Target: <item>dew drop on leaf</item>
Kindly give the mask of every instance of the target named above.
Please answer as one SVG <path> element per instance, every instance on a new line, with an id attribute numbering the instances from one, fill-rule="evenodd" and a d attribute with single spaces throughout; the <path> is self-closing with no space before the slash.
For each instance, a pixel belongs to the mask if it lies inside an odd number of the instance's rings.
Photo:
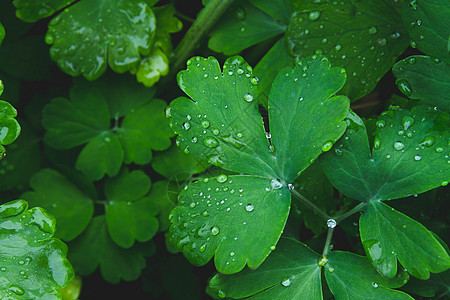
<path id="1" fill-rule="evenodd" d="M 408 97 L 412 95 L 412 91 L 413 91 L 410 85 L 405 79 L 401 79 L 396 82 L 397 86 L 402 93 Z"/>
<path id="2" fill-rule="evenodd" d="M 333 146 L 333 141 L 329 141 L 327 142 L 324 144 L 323 144 L 321 148 L 323 152 L 326 152 L 330 150 Z"/>
<path id="3" fill-rule="evenodd" d="M 191 126 L 189 122 L 184 122 L 183 125 L 182 125 L 185 130 L 188 130 L 192 127 Z"/>
<path id="4" fill-rule="evenodd" d="M 378 284 L 376 282 L 372 282 L 372 286 L 375 288 L 378 288 Z"/>
<path id="5" fill-rule="evenodd" d="M 425 137 L 420 143 L 419 146 L 424 146 L 429 147 L 433 145 L 434 145 L 435 141 L 435 138 L 432 136 L 427 136 L 429 137 Z"/>
<path id="6" fill-rule="evenodd" d="M 381 139 L 380 141 L 379 137 L 375 137 L 374 140 L 374 149 L 377 150 L 381 147 Z"/>
<path id="7" fill-rule="evenodd" d="M 201 126 L 206 129 L 207 128 L 211 125 L 210 124 L 208 120 L 204 120 L 201 122 Z"/>
<path id="8" fill-rule="evenodd" d="M 314 12 L 310 12 L 308 17 L 310 17 L 308 18 L 312 21 L 317 20 L 320 16 L 320 12 L 318 11 L 312 11 Z"/>
<path id="9" fill-rule="evenodd" d="M 372 26 L 373 27 L 370 27 L 368 31 L 370 35 L 371 34 L 372 35 L 376 33 L 377 31 L 376 27 Z"/>
<path id="10" fill-rule="evenodd" d="M 414 161 L 420 161 L 421 160 L 421 156 L 419 155 L 415 155 L 414 159 L 416 160 Z"/>
<path id="11" fill-rule="evenodd" d="M 333 219 L 328 219 L 327 222 L 327 227 L 330 228 L 335 228 L 337 224 L 337 222 Z"/>
<path id="12" fill-rule="evenodd" d="M 252 212 L 254 210 L 254 206 L 251 204 L 247 204 L 245 209 L 246 209 L 247 212 Z"/>
<path id="13" fill-rule="evenodd" d="M 204 144 L 208 147 L 213 148 L 217 147 L 219 144 L 219 142 L 213 137 L 206 137 L 204 140 Z"/>
<path id="14" fill-rule="evenodd" d="M 249 93 L 248 93 L 244 95 L 244 100 L 248 102 L 252 102 L 253 100 L 253 95 Z"/>
<path id="15" fill-rule="evenodd" d="M 215 226 L 211 228 L 211 234 L 215 236 L 216 236 L 218 235 L 220 231 L 218 227 L 216 226 Z"/>
<path id="16" fill-rule="evenodd" d="M 402 142 L 398 141 L 394 143 L 394 149 L 398 151 L 403 150 L 405 146 L 404 145 Z"/>
<path id="17" fill-rule="evenodd" d="M 271 185 L 272 189 L 277 190 L 275 189 L 279 189 L 283 187 L 283 184 L 279 181 L 276 179 L 272 179 L 271 181 Z"/>
<path id="18" fill-rule="evenodd" d="M 384 128 L 385 126 L 385 121 L 383 120 L 379 120 L 376 122 L 376 126 L 379 128 Z"/>
<path id="19" fill-rule="evenodd" d="M 286 279 L 281 282 L 281 284 L 285 287 L 287 287 L 291 285 L 291 280 L 290 279 Z"/>
<path id="20" fill-rule="evenodd" d="M 228 179 L 227 175 L 223 174 L 222 174 L 218 176 L 217 176 L 216 180 L 220 183 L 223 183 L 227 181 Z"/>

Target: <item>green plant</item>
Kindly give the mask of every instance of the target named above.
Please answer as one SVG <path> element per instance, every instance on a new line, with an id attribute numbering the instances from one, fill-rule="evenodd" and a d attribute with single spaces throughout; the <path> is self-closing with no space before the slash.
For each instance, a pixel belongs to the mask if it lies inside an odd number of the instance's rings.
<path id="1" fill-rule="evenodd" d="M 6 269 L 0 276 L 2 298 L 25 299 L 78 299 L 95 299 L 112 291 L 117 298 L 198 299 L 206 297 L 240 299 L 408 299 L 426 297 L 443 298 L 449 295 L 448 217 L 445 213 L 450 175 L 449 30 L 445 23 L 450 14 L 449 3 L 435 0 L 296 0 L 196 1 L 183 8 L 184 1 L 122 0 L 110 1 L 14 0 L 0 8 L 0 75 L 6 86 L 4 95 L 19 111 L 6 101 L 0 101 L 0 198 L 0 245 Z"/>

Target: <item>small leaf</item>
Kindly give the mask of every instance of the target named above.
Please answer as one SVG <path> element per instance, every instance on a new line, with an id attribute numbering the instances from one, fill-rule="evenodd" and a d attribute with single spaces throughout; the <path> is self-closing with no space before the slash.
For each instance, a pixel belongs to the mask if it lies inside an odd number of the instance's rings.
<path id="1" fill-rule="evenodd" d="M 81 234 L 88 225 L 93 215 L 94 210 L 93 201 L 65 177 L 56 171 L 49 169 L 42 169 L 31 178 L 30 185 L 35 191 L 26 192 L 20 196 L 32 205 L 44 207 L 49 212 L 56 217 L 57 225 L 56 236 L 68 242 Z"/>
<path id="2" fill-rule="evenodd" d="M 396 83 L 401 92 L 412 99 L 424 100 L 422 102 L 432 106 L 436 106 L 440 109 L 450 111 L 450 65 L 428 56 L 423 56 L 415 55 L 404 59 L 396 63 L 393 67 L 394 76 L 397 78 Z"/>
<path id="3" fill-rule="evenodd" d="M 144 84 L 144 86 L 149 87 L 153 86 L 157 82 L 158 82 L 161 76 L 166 76 L 169 72 L 169 59 L 164 52 L 157 48 L 155 48 L 149 55 L 142 59 L 136 72 L 137 81 Z"/>
<path id="4" fill-rule="evenodd" d="M 447 1 L 431 0 L 423 0 L 419 1 L 415 0 L 410 0 L 408 1 L 404 1 L 401 8 L 401 12 L 404 24 L 408 27 L 409 34 L 411 39 L 411 45 L 428 55 L 441 59 L 448 64 L 450 63 L 449 44 L 450 29 L 447 25 L 445 21 L 448 17 L 450 13 L 450 5 Z"/>
<path id="5" fill-rule="evenodd" d="M 347 196 L 360 201 L 369 201 L 388 200 L 406 197 L 412 194 L 419 194 L 448 183 L 450 171 L 447 155 L 449 150 L 450 132 L 448 131 L 449 115 L 426 106 L 417 106 L 410 110 L 393 107 L 389 110 L 381 114 L 376 123 L 375 137 L 373 143 L 373 150 L 369 150 L 369 142 L 364 123 L 356 114 L 350 113 L 347 119 L 348 129 L 342 138 L 337 142 L 332 150 L 321 157 L 322 164 L 325 172 L 330 181 L 336 188 Z"/>
<path id="6" fill-rule="evenodd" d="M 14 0 L 13 3 L 16 8 L 16 13 L 17 17 L 24 21 L 29 22 L 34 22 L 52 15 L 52 14 L 76 1 L 74 0 L 38 0 L 34 1 L 20 0 Z"/>
<path id="7" fill-rule="evenodd" d="M 135 240 L 142 242 L 148 241 L 156 234 L 158 227 L 158 222 L 155 217 L 158 212 L 158 207 L 149 198 L 144 196 L 150 190 L 150 179 L 142 170 L 136 170 L 129 173 L 127 168 L 124 168 L 120 174 L 116 177 L 108 179 L 105 183 L 105 195 L 108 200 L 105 207 L 106 211 L 106 220 L 111 238 L 115 242 L 120 246 L 126 248 L 133 246 Z"/>
<path id="8" fill-rule="evenodd" d="M 225 274 L 235 273 L 243 269 L 246 264 L 251 268 L 257 268 L 274 248 L 283 230 L 290 209 L 290 194 L 288 189 L 277 181 L 255 176 L 231 176 L 221 175 L 214 178 L 206 178 L 202 181 L 196 181 L 179 194 L 179 205 L 172 212 L 169 218 L 172 223 L 169 232 L 169 240 L 183 252 L 190 262 L 196 265 L 205 265 L 215 254 L 215 265 L 218 271 Z"/>
<path id="9" fill-rule="evenodd" d="M 318 264 L 318 254 L 313 251 L 307 246 L 292 239 L 282 238 L 274 251 L 261 266 L 254 270 L 245 269 L 239 273 L 231 275 L 225 275 L 217 274 L 210 280 L 210 287 L 220 298 L 227 297 L 234 299 L 268 299 L 302 299 L 309 300 L 322 299 L 321 273 L 321 269 Z"/>
<path id="10" fill-rule="evenodd" d="M 252 75 L 252 69 L 241 57 L 237 56 L 226 59 L 223 75 L 218 62 L 214 57 L 207 58 L 195 57 L 189 60 L 187 70 L 178 73 L 178 83 L 182 90 L 194 100 L 183 97 L 176 98 L 166 110 L 166 114 L 169 118 L 171 127 L 178 136 L 177 143 L 180 148 L 204 160 L 228 170 L 273 178 L 280 178 L 272 167 L 275 163 L 275 158 L 269 148 L 269 143 L 266 137 L 261 115 L 258 110 L 257 91 L 257 81 Z"/>
<path id="11" fill-rule="evenodd" d="M 152 203 L 156 204 L 159 208 L 158 218 L 159 225 L 158 232 L 164 232 L 168 230 L 170 225 L 169 217 L 170 213 L 176 205 L 179 191 L 179 187 L 175 183 L 171 181 L 162 180 L 157 182 L 153 183 L 149 195 L 148 193 L 148 198 L 150 198 Z"/>
<path id="12" fill-rule="evenodd" d="M 0 22 L 0 46 L 5 36 L 5 31 L 3 26 Z M 1 91 L 0 94 L 1 96 Z"/>
<path id="13" fill-rule="evenodd" d="M 81 290 L 82 285 L 82 281 L 80 276 L 75 276 L 74 278 L 68 286 L 60 291 L 62 295 L 62 299 L 65 300 L 77 300 L 79 297 Z"/>
<path id="14" fill-rule="evenodd" d="M 286 30 L 286 24 L 279 22 L 266 13 L 247 2 L 242 1 L 237 5 L 232 6 L 217 24 L 208 43 L 208 47 L 217 52 L 221 52 L 227 55 L 236 54 L 242 50 L 282 33 Z"/>
<path id="15" fill-rule="evenodd" d="M 18 122 L 14 119 L 17 115 L 17 111 L 11 104 L 5 101 L 0 100 L 0 145 L 6 145 L 10 144 L 16 140 L 20 133 L 21 128 Z M 1 81 L 0 82 L 0 86 L 3 88 Z"/>
<path id="16" fill-rule="evenodd" d="M 1 280 L 0 298 L 5 299 L 62 299 L 58 289 L 66 287 L 74 277 L 73 269 L 66 257 L 67 251 L 67 246 L 59 240 L 52 237 L 55 229 L 55 220 L 39 207 L 27 210 L 28 204 L 22 200 L 16 200 L 0 205 L 0 241 L 0 255 L 1 265 L 0 269 L 2 281 Z"/>
<path id="17" fill-rule="evenodd" d="M 70 100 L 63 98 L 55 98 L 49 104 L 44 107 L 43 112 L 42 123 L 47 131 L 45 135 L 45 141 L 51 146 L 58 149 L 69 149 L 75 146 L 83 144 L 95 137 L 105 130 L 109 129 L 110 125 L 110 117 L 108 107 L 104 98 L 98 91 L 91 89 L 74 88 L 70 90 Z"/>
<path id="18" fill-rule="evenodd" d="M 89 80 L 95 80 L 104 73 L 108 64 L 115 72 L 122 73 L 136 66 L 139 62 L 141 55 L 146 55 L 150 53 L 155 31 L 155 16 L 145 0 L 120 0 L 116 1 L 100 0 L 94 3 L 87 1 L 79 1 L 63 11 L 49 23 L 49 29 L 45 38 L 46 42 L 52 45 L 50 52 L 52 59 L 56 61 L 63 71 L 72 76 L 82 75 Z"/>
<path id="19" fill-rule="evenodd" d="M 398 9 L 389 1 L 385 0 L 358 1 L 342 1 L 338 4 L 327 1 L 294 1 L 294 13 L 286 34 L 289 49 L 292 55 L 301 58 L 315 54 L 322 54 L 328 57 L 333 65 L 343 67 L 347 71 L 348 77 L 345 85 L 341 92 L 349 97 L 352 102 L 371 92 L 384 74 L 390 70 L 394 61 L 408 46 L 407 30 L 403 27 Z"/>
<path id="20" fill-rule="evenodd" d="M 408 271 L 411 275 L 420 279 L 429 279 L 430 272 L 437 273 L 442 272 L 450 268 L 450 258 L 446 251 L 442 246 L 426 228 L 416 221 L 380 202 L 370 202 L 365 213 L 360 218 L 360 229 L 361 239 L 367 255 L 371 259 L 373 264 L 379 271 L 383 275 L 389 278 L 393 278 L 397 272 L 397 259 Z"/>
<path id="21" fill-rule="evenodd" d="M 294 69 L 289 67 L 282 70 L 274 80 L 269 97 L 269 116 L 271 136 L 271 141 L 281 174 L 281 178 L 287 182 L 291 182 L 322 153 L 329 150 L 344 132 L 346 127 L 344 120 L 349 108 L 349 100 L 344 96 L 331 97 L 341 89 L 345 82 L 345 74 L 343 68 L 331 68 L 330 64 L 326 58 L 314 56 L 299 62 Z M 292 161 L 292 157 L 297 158 Z"/>
<path id="22" fill-rule="evenodd" d="M 395 278 L 390 280 L 383 277 L 373 269 L 369 262 L 365 257 L 359 256 L 349 252 L 344 252 L 338 251 L 332 253 L 329 257 L 328 263 L 324 266 L 325 276 L 326 280 L 331 291 L 337 300 L 344 299 L 350 300 L 355 299 L 414 299 L 405 293 L 400 291 L 389 289 L 391 287 L 399 287 L 406 283 L 408 279 L 407 273 L 400 273 Z"/>
<path id="23" fill-rule="evenodd" d="M 419 295 L 423 297 L 430 297 L 436 299 L 444 299 L 449 296 L 450 292 L 450 270 L 437 274 L 432 274 L 428 280 L 423 280 L 412 278 L 408 282 L 403 288 L 407 292 Z"/>
<path id="24" fill-rule="evenodd" d="M 171 180 L 175 180 L 181 182 L 188 179 L 192 177 L 193 174 L 200 173 L 206 170 L 210 166 L 206 162 L 199 159 L 191 155 L 185 154 L 184 152 L 174 145 L 166 151 L 159 153 L 153 158 L 152 163 L 152 168 L 157 172 L 167 178 Z"/>
<path id="25" fill-rule="evenodd" d="M 116 175 L 119 171 L 124 157 L 124 153 L 118 138 L 116 135 L 108 131 L 104 131 L 104 132 L 90 140 L 88 144 L 82 150 L 76 162 L 76 169 L 80 170 L 92 180 L 99 180 L 106 174 L 111 177 Z"/>
<path id="26" fill-rule="evenodd" d="M 154 254 L 154 248 L 152 245 L 140 244 L 125 250 L 112 241 L 108 233 L 106 222 L 104 216 L 98 216 L 93 219 L 85 232 L 69 244 L 71 251 L 69 257 L 77 273 L 83 276 L 93 273 L 99 265 L 102 277 L 109 283 L 117 283 L 122 279 L 128 281 L 136 280 L 140 276 L 141 270 L 145 268 L 146 264 L 145 258 Z"/>

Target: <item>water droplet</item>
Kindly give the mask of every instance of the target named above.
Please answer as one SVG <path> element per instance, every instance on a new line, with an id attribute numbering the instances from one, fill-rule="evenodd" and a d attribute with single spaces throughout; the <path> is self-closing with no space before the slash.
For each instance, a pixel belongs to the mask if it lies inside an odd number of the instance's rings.
<path id="1" fill-rule="evenodd" d="M 294 190 L 295 189 L 294 185 L 290 183 L 291 184 L 287 184 L 289 185 L 287 186 L 289 190 Z"/>
<path id="2" fill-rule="evenodd" d="M 201 246 L 200 247 L 199 249 L 201 253 L 205 252 L 207 245 L 206 244 L 204 244 Z"/>
<path id="3" fill-rule="evenodd" d="M 414 161 L 420 161 L 421 160 L 421 156 L 419 155 L 415 155 L 414 159 L 416 160 Z"/>
<path id="4" fill-rule="evenodd" d="M 219 142 L 213 137 L 206 137 L 204 140 L 204 144 L 208 147 L 213 148 L 217 147 L 219 144 Z"/>
<path id="5" fill-rule="evenodd" d="M 328 219 L 327 222 L 327 227 L 330 228 L 335 228 L 337 224 L 337 222 L 333 219 Z"/>
<path id="6" fill-rule="evenodd" d="M 332 273 L 335 271 L 335 268 L 333 267 L 329 267 L 328 270 L 331 274 Z"/>
<path id="7" fill-rule="evenodd" d="M 405 95 L 409 97 L 412 94 L 413 90 L 411 86 L 410 85 L 407 80 L 403 79 L 399 80 L 397 80 L 396 84 L 400 91 Z"/>
<path id="8" fill-rule="evenodd" d="M 246 13 L 244 8 L 242 7 L 238 7 L 236 10 L 236 17 L 240 20 L 241 20 L 245 19 Z"/>
<path id="9" fill-rule="evenodd" d="M 245 208 L 247 212 L 250 212 L 254 210 L 254 206 L 251 204 L 247 204 Z"/>
<path id="10" fill-rule="evenodd" d="M 434 145 L 435 141 L 435 138 L 432 136 L 427 136 L 429 137 L 425 137 L 422 141 L 423 142 L 420 142 L 419 146 L 423 147 L 424 146 L 429 147 L 433 145 Z"/>
<path id="11" fill-rule="evenodd" d="M 370 35 L 371 34 L 372 35 L 376 33 L 377 31 L 376 27 L 372 27 L 374 26 L 370 27 L 368 31 Z"/>
<path id="12" fill-rule="evenodd" d="M 188 130 L 192 127 L 191 126 L 189 122 L 184 122 L 183 125 L 182 125 L 185 130 Z"/>
<path id="13" fill-rule="evenodd" d="M 218 293 L 219 298 L 225 298 L 226 296 L 226 294 L 221 290 L 219 290 Z"/>
<path id="14" fill-rule="evenodd" d="M 197 143 L 198 139 L 197 137 L 192 137 L 191 141 L 194 143 Z"/>
<path id="15" fill-rule="evenodd" d="M 413 57 L 412 57 L 408 59 L 409 64 L 414 64 L 416 61 L 417 60 Z"/>
<path id="16" fill-rule="evenodd" d="M 336 52 L 337 51 L 340 51 L 342 47 L 341 45 L 337 44 L 335 47 Z"/>
<path id="17" fill-rule="evenodd" d="M 312 11 L 314 12 L 310 12 L 309 14 L 309 18 L 312 22 L 313 21 L 317 20 L 320 16 L 320 12 L 318 11 Z"/>
<path id="18" fill-rule="evenodd" d="M 291 280 L 290 279 L 286 279 L 281 282 L 281 284 L 285 287 L 287 287 L 291 285 Z"/>
<path id="19" fill-rule="evenodd" d="M 398 151 L 403 150 L 405 146 L 402 142 L 398 141 L 394 143 L 394 149 Z"/>
<path id="20" fill-rule="evenodd" d="M 412 11 L 413 9 L 414 11 L 417 10 L 418 5 L 417 4 L 417 0 L 412 0 L 412 2 L 411 0 L 409 4 Z"/>
<path id="21" fill-rule="evenodd" d="M 334 141 L 330 141 L 326 142 L 325 144 L 323 144 L 321 148 L 323 152 L 327 152 L 328 151 L 332 148 L 334 143 L 332 142 Z"/>
<path id="22" fill-rule="evenodd" d="M 389 155 L 388 153 L 385 157 L 387 158 L 385 159 L 390 159 L 391 157 L 390 153 Z"/>
<path id="23" fill-rule="evenodd" d="M 248 102 L 252 102 L 253 100 L 253 95 L 252 95 L 249 93 L 248 93 L 244 95 L 244 100 Z"/>
<path id="24" fill-rule="evenodd" d="M 335 148 L 334 151 L 335 155 L 340 156 L 342 156 L 343 152 L 342 149 L 338 148 Z"/>
<path id="25" fill-rule="evenodd" d="M 216 226 L 215 226 L 211 228 L 211 234 L 215 236 L 216 236 L 218 235 L 220 231 L 218 227 Z"/>
<path id="26" fill-rule="evenodd" d="M 11 285 L 8 289 L 14 293 L 14 294 L 18 295 L 22 295 L 24 294 L 24 290 L 20 287 L 16 285 Z"/>
<path id="27" fill-rule="evenodd" d="M 402 122 L 404 130 L 408 130 L 414 123 L 415 121 L 412 117 L 406 116 L 402 118 Z"/>
<path id="28" fill-rule="evenodd" d="M 271 184 L 272 189 L 277 190 L 275 189 L 279 189 L 283 187 L 283 184 L 279 181 L 276 179 L 272 179 L 270 184 Z"/>
<path id="29" fill-rule="evenodd" d="M 447 186 L 448 185 L 448 181 L 443 181 L 442 183 L 441 181 L 441 186 Z"/>
<path id="30" fill-rule="evenodd" d="M 269 139 L 271 138 L 271 133 L 270 132 L 266 132 L 266 138 Z"/>
<path id="31" fill-rule="evenodd" d="M 434 150 L 438 153 L 442 153 L 444 150 L 444 148 L 442 147 L 438 147 Z"/>
<path id="32" fill-rule="evenodd" d="M 376 282 L 372 282 L 372 286 L 375 288 L 378 288 L 378 284 Z"/>
<path id="33" fill-rule="evenodd" d="M 376 136 L 374 139 L 374 149 L 377 150 L 379 149 L 381 145 L 381 141 L 379 137 Z"/>
<path id="34" fill-rule="evenodd" d="M 259 80 L 257 77 L 252 77 L 254 78 L 251 78 L 250 82 L 254 85 L 257 85 Z"/>
<path id="35" fill-rule="evenodd" d="M 327 42 L 327 38 L 323 38 L 322 41 L 322 43 L 326 43 Z"/>
<path id="36" fill-rule="evenodd" d="M 379 120 L 376 122 L 376 126 L 379 128 L 384 128 L 385 126 L 385 121 L 383 120 Z"/>
<path id="37" fill-rule="evenodd" d="M 201 126 L 206 129 L 207 128 L 211 125 L 210 124 L 208 120 L 204 120 L 201 122 Z"/>
<path id="38" fill-rule="evenodd" d="M 388 41 L 384 38 L 379 39 L 377 40 L 377 44 L 382 47 L 382 46 L 386 46 L 387 42 Z"/>
<path id="39" fill-rule="evenodd" d="M 0 271 L 5 272 L 6 272 L 7 268 L 6 270 L 6 267 L 2 267 L 1 266 Z"/>
<path id="40" fill-rule="evenodd" d="M 216 182 L 222 183 L 226 182 L 228 179 L 227 175 L 223 174 L 222 174 L 218 176 L 217 176 L 216 180 L 218 181 Z"/>
<path id="41" fill-rule="evenodd" d="M 396 33 L 391 34 L 391 38 L 395 40 L 399 38 L 400 37 L 400 33 L 398 32 L 394 32 Z"/>

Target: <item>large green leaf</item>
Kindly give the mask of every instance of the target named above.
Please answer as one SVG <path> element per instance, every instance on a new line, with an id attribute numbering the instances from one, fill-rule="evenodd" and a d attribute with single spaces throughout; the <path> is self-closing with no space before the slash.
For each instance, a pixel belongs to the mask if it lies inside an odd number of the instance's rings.
<path id="1" fill-rule="evenodd" d="M 42 123 L 46 130 L 45 141 L 51 146 L 58 149 L 68 149 L 78 145 L 84 144 L 104 131 L 109 129 L 110 125 L 110 117 L 107 104 L 103 96 L 97 91 L 93 89 L 83 89 L 79 88 L 70 90 L 70 100 L 63 98 L 55 98 L 47 105 L 43 109 Z"/>
<path id="2" fill-rule="evenodd" d="M 52 237 L 55 230 L 55 220 L 40 208 L 34 208 L 27 210 L 28 204 L 22 200 L 16 200 L 0 205 L 0 258 L 1 262 L 0 298 L 5 299 L 61 299 L 61 295 L 58 290 L 68 285 L 74 276 L 72 267 L 66 258 L 67 246 L 59 240 Z"/>
<path id="3" fill-rule="evenodd" d="M 265 136 L 265 131 L 258 108 L 258 102 L 255 98 L 257 91 L 257 81 L 252 75 L 252 68 L 239 56 L 229 58 L 225 63 L 223 74 L 218 62 L 214 57 L 207 58 L 195 57 L 189 60 L 187 70 L 179 72 L 178 77 L 179 85 L 184 92 L 194 100 L 183 97 L 175 99 L 166 110 L 166 114 L 169 118 L 171 127 L 178 136 L 177 143 L 179 147 L 211 163 L 232 171 L 263 176 L 270 178 L 280 178 L 272 167 L 276 165 L 274 155 L 269 149 L 269 142 Z"/>
<path id="4" fill-rule="evenodd" d="M 450 165 L 448 161 L 449 144 L 450 138 L 448 113 L 438 111 L 426 106 L 417 106 L 410 110 L 393 107 L 381 114 L 376 123 L 375 136 L 373 143 L 373 151 L 369 147 L 369 140 L 364 123 L 356 114 L 350 113 L 347 119 L 349 126 L 343 137 L 334 145 L 334 149 L 321 157 L 324 170 L 333 185 L 340 191 L 347 196 L 360 201 L 368 201 L 387 200 L 406 197 L 412 194 L 418 194 L 448 183 L 450 176 Z"/>
<path id="5" fill-rule="evenodd" d="M 397 79 L 396 83 L 401 92 L 402 92 L 411 99 L 420 99 L 424 103 L 449 111 L 450 109 L 450 65 L 428 56 L 423 56 L 415 55 L 404 59 L 395 64 L 392 71 Z"/>
<path id="6" fill-rule="evenodd" d="M 265 12 L 255 7 L 247 1 L 240 1 L 239 4 L 232 6 L 216 26 L 208 43 L 209 48 L 217 52 L 222 52 L 226 55 L 231 55 L 265 40 L 282 33 L 286 30 L 286 24 L 279 22 Z"/>
<path id="7" fill-rule="evenodd" d="M 322 299 L 321 272 L 318 262 L 319 255 L 303 244 L 291 239 L 282 238 L 273 252 L 261 266 L 255 270 L 246 269 L 234 275 L 226 275 L 216 274 L 211 280 L 209 284 L 213 291 L 221 298 L 228 297 L 235 299 L 300 299 L 311 300 Z"/>
<path id="8" fill-rule="evenodd" d="M 155 216 L 158 212 L 158 208 L 146 195 L 150 188 L 150 179 L 143 171 L 137 170 L 130 172 L 125 167 L 120 174 L 114 178 L 108 179 L 105 183 L 105 193 L 107 200 L 105 208 L 105 213 L 108 230 L 112 240 L 120 246 L 126 248 L 133 246 L 135 240 L 142 242 L 148 241 L 156 234 L 158 227 L 158 221 Z"/>
<path id="9" fill-rule="evenodd" d="M 30 185 L 34 190 L 25 193 L 20 196 L 34 206 L 40 206 L 44 208 L 49 212 L 56 217 L 57 223 L 56 236 L 66 241 L 70 241 L 82 233 L 88 225 L 94 213 L 94 206 L 92 200 L 76 186 L 64 176 L 54 170 L 48 169 L 42 169 L 31 178 Z"/>
<path id="10" fill-rule="evenodd" d="M 16 13 L 17 17 L 27 22 L 35 22 L 46 17 L 50 16 L 57 11 L 71 4 L 74 0 L 36 0 L 32 1 L 24 0 L 14 0 L 13 3 L 16 8 Z"/>
<path id="11" fill-rule="evenodd" d="M 17 112 L 15 108 L 9 103 L 5 101 L 0 100 L 0 145 L 6 145 L 10 144 L 16 140 L 20 133 L 21 129 L 19 123 L 15 119 Z M 0 97 L 3 90 L 3 85 L 0 79 Z"/>
<path id="12" fill-rule="evenodd" d="M 415 278 L 411 278 L 408 282 L 403 288 L 405 291 L 425 297 L 428 297 L 436 299 L 444 299 L 450 295 L 450 270 L 445 271 L 445 272 L 437 274 L 432 274 L 428 280 L 420 280 Z"/>
<path id="13" fill-rule="evenodd" d="M 209 166 L 209 164 L 191 155 L 185 153 L 174 145 L 166 151 L 156 154 L 152 161 L 152 168 L 157 172 L 167 178 L 171 180 L 175 180 L 181 182 L 190 178 L 191 178 L 193 174 L 200 173 L 206 170 Z"/>
<path id="14" fill-rule="evenodd" d="M 207 178 L 202 181 L 196 181 L 179 194 L 179 205 L 172 212 L 170 218 L 172 223 L 168 236 L 194 265 L 205 265 L 215 254 L 215 264 L 218 271 L 227 274 L 235 273 L 243 269 L 246 264 L 251 268 L 257 268 L 274 248 L 283 230 L 290 209 L 290 195 L 289 190 L 277 181 L 255 176 L 247 176 L 243 175 L 231 176 L 221 175 L 214 178 Z"/>
<path id="15" fill-rule="evenodd" d="M 414 299 L 403 292 L 395 290 L 389 289 L 399 287 L 406 283 L 408 279 L 408 275 L 404 272 L 400 273 L 393 279 L 386 279 L 373 269 L 368 260 L 364 257 L 356 255 L 352 253 L 338 251 L 332 253 L 325 268 L 325 277 L 329 287 L 336 300 L 346 299 L 350 300 L 359 299 L 389 299 L 393 300 L 410 299 Z"/>
<path id="16" fill-rule="evenodd" d="M 412 46 L 417 48 L 424 53 L 438 58 L 449 64 L 450 62 L 450 54 L 449 56 L 450 46 L 449 42 L 450 34 L 450 28 L 447 21 L 450 11 L 450 3 L 447 1 L 433 0 L 411 0 L 402 2 L 401 12 L 404 24 L 408 27 Z"/>
<path id="17" fill-rule="evenodd" d="M 294 13 L 286 34 L 288 45 L 292 55 L 301 58 L 314 54 L 324 54 L 329 58 L 333 65 L 345 68 L 349 76 L 342 92 L 350 98 L 352 102 L 371 92 L 381 78 L 392 66 L 395 60 L 408 46 L 408 39 L 406 30 L 402 24 L 400 15 L 396 7 L 389 0 L 353 1 L 345 0 L 338 3 L 327 1 L 294 1 Z"/>
<path id="18" fill-rule="evenodd" d="M 413 276 L 422 279 L 429 279 L 430 272 L 437 273 L 442 272 L 450 268 L 450 257 L 438 240 L 421 224 L 381 202 L 369 202 L 366 213 L 361 216 L 360 221 L 360 231 L 361 237 L 366 253 L 380 273 L 389 278 L 395 277 L 397 270 L 397 259 L 407 270 Z"/>
<path id="19" fill-rule="evenodd" d="M 271 137 L 271 141 L 283 181 L 290 183 L 319 156 L 322 152 L 330 150 L 334 142 L 336 142 L 344 132 L 346 128 L 344 120 L 349 108 L 349 100 L 344 96 L 331 97 L 341 89 L 345 82 L 345 71 L 339 67 L 332 68 L 326 58 L 314 56 L 299 62 L 294 69 L 289 67 L 284 69 L 278 74 L 273 83 L 268 102 Z"/>
<path id="20" fill-rule="evenodd" d="M 119 0 L 115 1 L 99 0 L 94 2 L 88 1 L 80 1 L 67 8 L 52 20 L 49 24 L 49 29 L 45 38 L 46 42 L 52 45 L 50 52 L 52 59 L 56 61 L 61 69 L 70 75 L 75 76 L 82 74 L 89 80 L 94 80 L 104 73 L 108 64 L 115 72 L 122 73 L 138 65 L 142 55 L 146 55 L 150 52 L 155 32 L 155 16 L 145 0 Z"/>
<path id="21" fill-rule="evenodd" d="M 117 283 L 122 279 L 127 281 L 136 280 L 139 276 L 142 270 L 146 265 L 145 257 L 150 256 L 154 253 L 153 245 L 141 244 L 128 249 L 124 249 L 120 247 L 112 241 L 108 233 L 107 225 L 104 216 L 98 216 L 93 219 L 85 232 L 69 244 L 71 250 L 69 257 L 77 273 L 84 276 L 88 275 L 95 271 L 99 265 L 103 278 L 108 282 L 113 283 Z"/>

